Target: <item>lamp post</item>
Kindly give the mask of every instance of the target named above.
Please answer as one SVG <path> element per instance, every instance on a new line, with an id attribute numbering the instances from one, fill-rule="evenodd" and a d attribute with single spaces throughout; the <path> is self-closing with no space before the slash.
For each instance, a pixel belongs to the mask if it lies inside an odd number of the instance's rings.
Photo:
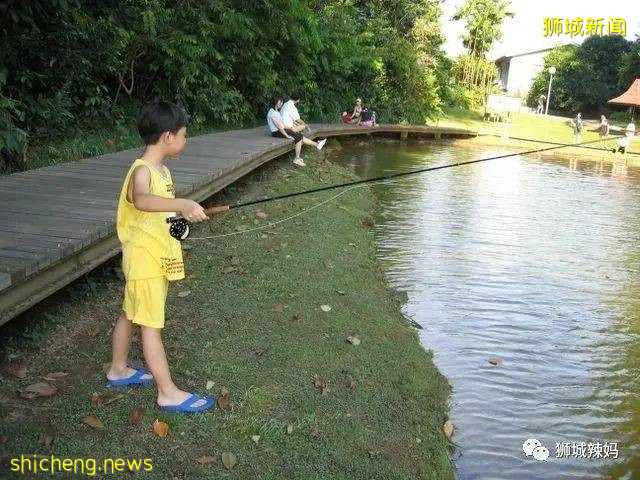
<path id="1" fill-rule="evenodd" d="M 548 115 L 548 111 L 550 99 L 551 89 L 552 84 L 553 76 L 556 72 L 556 68 L 553 66 L 548 69 L 550 76 L 548 91 L 547 99 L 546 104 L 545 115 Z"/>

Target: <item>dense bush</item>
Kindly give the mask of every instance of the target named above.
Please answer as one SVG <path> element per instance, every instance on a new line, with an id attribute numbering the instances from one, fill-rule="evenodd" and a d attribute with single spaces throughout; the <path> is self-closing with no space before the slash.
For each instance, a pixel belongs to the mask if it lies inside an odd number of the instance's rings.
<path id="1" fill-rule="evenodd" d="M 305 116 L 317 120 L 337 120 L 341 111 L 351 107 L 356 96 L 361 96 L 378 111 L 381 121 L 407 121 L 421 123 L 439 111 L 439 91 L 448 76 L 440 71 L 440 36 L 438 0 L 266 0 L 252 3 L 242 0 L 196 0 L 188 2 L 165 0 L 10 0 L 0 3 L 2 51 L 0 55 L 0 147 L 19 152 L 25 141 L 39 143 L 62 133 L 70 136 L 79 128 L 129 123 L 142 102 L 160 97 L 182 103 L 197 124 L 239 125 L 263 116 L 270 96 L 299 89 L 306 99 L 301 106 Z"/>

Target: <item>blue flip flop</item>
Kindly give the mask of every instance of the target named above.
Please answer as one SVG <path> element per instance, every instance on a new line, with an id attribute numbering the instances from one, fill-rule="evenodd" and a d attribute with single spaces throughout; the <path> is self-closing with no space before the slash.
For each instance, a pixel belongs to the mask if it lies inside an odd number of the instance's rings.
<path id="1" fill-rule="evenodd" d="M 142 379 L 143 376 L 151 373 L 149 371 L 143 368 L 138 368 L 133 375 L 129 377 L 121 379 L 113 380 L 108 380 L 107 385 L 109 387 L 116 387 L 137 386 L 149 384 L 154 382 L 153 378 Z"/>
<path id="2" fill-rule="evenodd" d="M 193 392 L 189 398 L 188 398 L 182 403 L 178 405 L 162 406 L 161 409 L 166 412 L 179 413 L 195 413 L 204 411 L 214 407 L 216 402 L 213 397 L 199 395 L 194 393 Z M 199 400 L 204 400 L 202 399 L 206 400 L 205 404 L 197 407 L 190 406 L 195 403 Z"/>

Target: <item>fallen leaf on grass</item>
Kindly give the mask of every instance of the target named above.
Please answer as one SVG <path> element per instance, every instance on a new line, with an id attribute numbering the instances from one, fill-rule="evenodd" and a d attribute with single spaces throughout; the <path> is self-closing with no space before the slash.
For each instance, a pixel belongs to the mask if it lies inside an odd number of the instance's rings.
<path id="1" fill-rule="evenodd" d="M 331 306 L 329 305 L 321 305 L 320 307 L 323 312 L 327 312 L 331 311 Z"/>
<path id="2" fill-rule="evenodd" d="M 49 373 L 42 377 L 45 380 L 51 381 L 55 381 L 61 378 L 63 378 L 69 375 L 69 373 L 63 372 L 51 372 L 53 373 Z"/>
<path id="3" fill-rule="evenodd" d="M 140 408 L 135 408 L 132 412 L 129 418 L 130 422 L 133 424 L 139 424 L 142 420 L 144 416 L 144 410 Z"/>
<path id="4" fill-rule="evenodd" d="M 283 304 L 279 304 L 272 308 L 271 312 L 281 313 L 285 310 L 285 306 Z"/>
<path id="5" fill-rule="evenodd" d="M 39 440 L 39 443 L 45 447 L 48 448 L 50 448 L 53 442 L 53 436 L 48 435 L 46 436 L 41 436 Z"/>
<path id="6" fill-rule="evenodd" d="M 490 358 L 488 362 L 492 365 L 497 366 L 498 366 L 502 364 L 502 362 L 501 360 L 496 358 L 492 358 L 491 360 Z"/>
<path id="7" fill-rule="evenodd" d="M 328 381 L 317 376 L 315 376 L 314 381 L 314 385 L 317 391 L 322 395 L 327 395 L 330 391 L 330 390 L 328 386 Z"/>
<path id="8" fill-rule="evenodd" d="M 206 383 L 206 390 L 210 390 L 215 384 L 215 382 L 210 380 L 209 379 Z"/>
<path id="9" fill-rule="evenodd" d="M 196 459 L 197 462 L 201 464 L 206 464 L 218 461 L 216 456 L 206 455 L 205 455 Z"/>
<path id="10" fill-rule="evenodd" d="M 191 292 L 187 290 L 188 291 L 183 291 L 178 293 L 177 296 L 180 298 L 184 298 L 190 295 L 191 293 Z"/>
<path id="11" fill-rule="evenodd" d="M 324 263 L 325 267 L 328 268 L 333 268 L 334 265 L 332 261 L 330 260 L 326 260 Z"/>
<path id="12" fill-rule="evenodd" d="M 350 343 L 355 346 L 357 346 L 361 343 L 360 339 L 356 336 L 348 336 L 346 340 Z"/>
<path id="13" fill-rule="evenodd" d="M 162 438 L 166 437 L 169 431 L 169 426 L 166 422 L 160 421 L 157 418 L 153 423 L 153 430 L 156 435 L 161 438 Z"/>
<path id="14" fill-rule="evenodd" d="M 227 256 L 227 260 L 231 265 L 236 266 L 239 264 L 239 261 L 237 257 L 232 255 L 231 256 Z"/>
<path id="15" fill-rule="evenodd" d="M 346 292 L 345 291 L 337 290 L 336 289 L 336 293 L 338 293 L 340 295 L 346 295 Z"/>
<path id="16" fill-rule="evenodd" d="M 289 435 L 291 435 L 293 431 L 293 425 L 289 424 L 288 424 L 286 428 L 286 433 Z"/>
<path id="17" fill-rule="evenodd" d="M 267 251 L 272 253 L 281 251 L 280 250 L 280 246 L 274 245 L 272 245 L 267 247 Z"/>
<path id="18" fill-rule="evenodd" d="M 226 266 L 228 267 L 224 267 L 222 271 L 223 274 L 228 274 L 233 272 L 237 270 L 237 268 L 232 266 Z"/>
<path id="19" fill-rule="evenodd" d="M 94 392 L 91 399 L 91 404 L 94 406 L 98 406 L 107 405 L 124 397 L 124 394 L 116 394 L 112 392 L 107 392 L 100 394 Z"/>
<path id="20" fill-rule="evenodd" d="M 259 357 L 263 355 L 269 348 L 268 346 L 264 346 L 257 350 L 255 350 L 253 351 L 256 357 Z"/>
<path id="21" fill-rule="evenodd" d="M 227 470 L 230 470 L 236 465 L 237 461 L 236 457 L 233 453 L 229 452 L 224 452 L 222 455 L 222 462 L 224 466 Z"/>
<path id="22" fill-rule="evenodd" d="M 452 436 L 453 431 L 454 427 L 452 422 L 448 419 L 443 425 L 443 431 L 446 437 L 449 438 Z"/>
<path id="23" fill-rule="evenodd" d="M 83 423 L 84 423 L 95 429 L 100 429 L 104 427 L 103 423 L 97 418 L 93 416 L 87 416 L 83 418 Z"/>
<path id="24" fill-rule="evenodd" d="M 219 396 L 217 400 L 217 406 L 220 410 L 229 411 L 231 410 L 229 402 L 229 397 L 230 393 L 228 389 L 226 387 L 222 386 L 220 390 Z"/>
<path id="25" fill-rule="evenodd" d="M 27 377 L 27 369 L 26 364 L 20 364 L 9 369 L 8 374 L 13 377 L 16 378 L 23 379 Z"/>
<path id="26" fill-rule="evenodd" d="M 362 226 L 370 228 L 374 226 L 374 222 L 370 219 L 366 219 L 368 220 L 363 220 L 361 223 Z"/>
<path id="27" fill-rule="evenodd" d="M 255 215 L 262 219 L 267 219 L 268 215 L 265 212 L 259 211 Z"/>
<path id="28" fill-rule="evenodd" d="M 20 396 L 26 399 L 31 399 L 39 397 L 48 397 L 54 395 L 57 391 L 56 387 L 54 387 L 48 384 L 43 382 L 39 382 L 31 385 L 19 391 Z"/>
<path id="29" fill-rule="evenodd" d="M 237 269 L 239 275 L 244 275 L 248 273 L 248 270 L 245 269 L 241 267 L 238 267 L 238 271 Z"/>
<path id="30" fill-rule="evenodd" d="M 353 390 L 357 388 L 357 384 L 354 379 L 350 376 L 348 376 L 347 381 L 347 387 Z"/>
<path id="31" fill-rule="evenodd" d="M 260 437 L 259 435 L 253 435 L 252 437 L 251 435 L 251 440 L 257 445 L 259 443 Z"/>

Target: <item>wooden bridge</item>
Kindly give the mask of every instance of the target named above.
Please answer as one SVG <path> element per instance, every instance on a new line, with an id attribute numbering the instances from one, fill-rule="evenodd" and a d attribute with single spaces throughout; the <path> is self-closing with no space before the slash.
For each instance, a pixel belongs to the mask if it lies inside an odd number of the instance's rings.
<path id="1" fill-rule="evenodd" d="M 132 161 L 140 155 L 140 149 L 131 149 L 87 159 L 0 177 L 0 326 L 9 320 L 120 252 L 120 247 L 115 230 L 115 215 L 121 183 Z M 202 201 L 261 165 L 294 149 L 291 141 L 270 137 L 264 127 L 227 131 L 190 138 L 178 162 L 168 162 L 176 188 L 176 195 Z M 397 134 L 401 139 L 411 135 L 434 138 L 477 136 L 476 132 L 460 129 L 417 126 L 383 125 L 376 127 L 363 127 L 341 124 L 313 124 L 310 138 L 350 135 Z"/>

